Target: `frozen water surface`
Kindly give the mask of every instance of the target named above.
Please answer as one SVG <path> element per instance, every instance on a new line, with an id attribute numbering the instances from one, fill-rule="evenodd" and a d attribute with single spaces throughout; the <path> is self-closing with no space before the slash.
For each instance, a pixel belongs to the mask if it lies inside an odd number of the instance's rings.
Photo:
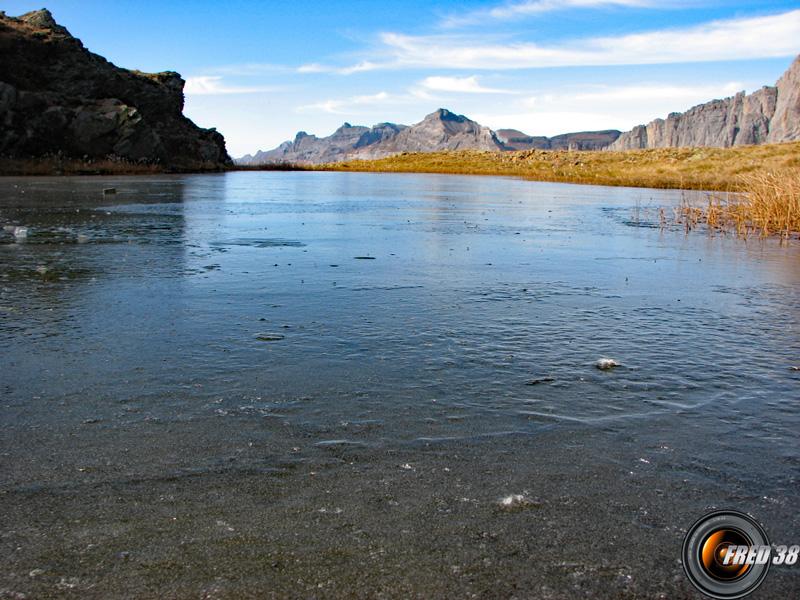
<path id="1" fill-rule="evenodd" d="M 678 204 L 681 192 L 537 183 L 513 179 L 426 175 L 272 172 L 125 178 L 3 178 L 0 182 L 0 512 L 3 564 L 0 593 L 45 597 L 424 597 L 692 597 L 678 560 L 684 531 L 715 506 L 745 510 L 762 522 L 774 543 L 797 543 L 800 463 L 800 337 L 800 247 L 660 228 L 656 208 Z M 794 596 L 800 587 L 797 569 L 773 568 L 759 597 Z M 611 356 L 620 366 L 602 371 L 596 363 Z"/>

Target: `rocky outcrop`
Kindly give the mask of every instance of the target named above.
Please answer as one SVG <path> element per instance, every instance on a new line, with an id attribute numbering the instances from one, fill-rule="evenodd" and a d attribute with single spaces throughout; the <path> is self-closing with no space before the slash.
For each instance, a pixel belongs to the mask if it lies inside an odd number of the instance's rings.
<path id="1" fill-rule="evenodd" d="M 509 129 L 501 129 L 496 132 L 497 136 L 507 149 L 516 150 L 529 150 L 533 149 L 548 150 L 596 150 L 604 148 L 611 144 L 620 136 L 621 132 L 617 130 L 610 130 L 587 132 L 580 132 L 563 134 L 550 138 L 542 136 L 529 136 L 517 130 Z"/>
<path id="2" fill-rule="evenodd" d="M 771 143 L 796 140 L 800 139 L 800 56 L 798 56 L 789 68 L 779 80 L 776 85 L 777 97 L 774 114 L 770 122 L 770 128 L 767 141 Z"/>
<path id="3" fill-rule="evenodd" d="M 684 113 L 672 113 L 665 119 L 657 119 L 623 134 L 612 144 L 608 145 L 609 150 L 700 146 L 725 147 L 794 141 L 800 139 L 800 57 L 798 57 L 774 87 L 766 86 L 750 95 L 741 92 L 732 97 L 721 100 L 715 100 L 692 108 Z"/>
<path id="4" fill-rule="evenodd" d="M 56 154 L 67 157 L 100 159 L 110 157 L 158 164 L 169 170 L 217 169 L 230 164 L 223 136 L 213 129 L 201 129 L 183 115 L 183 80 L 179 74 L 172 72 L 149 74 L 120 68 L 88 50 L 62 26 L 56 23 L 48 10 L 39 10 L 14 19 L 0 12 L 0 157 L 33 158 Z"/>

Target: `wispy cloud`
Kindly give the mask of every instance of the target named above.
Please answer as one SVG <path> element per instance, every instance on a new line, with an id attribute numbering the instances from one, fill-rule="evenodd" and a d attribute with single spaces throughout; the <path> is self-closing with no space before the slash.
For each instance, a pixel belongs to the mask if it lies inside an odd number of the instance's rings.
<path id="1" fill-rule="evenodd" d="M 569 40 L 558 45 L 541 45 L 534 43 L 516 43 L 502 44 L 476 41 L 475 36 L 453 35 L 414 36 L 395 33 L 383 33 L 380 37 L 382 54 L 387 57 L 383 62 L 359 63 L 351 67 L 326 69 L 344 74 L 366 70 L 416 68 L 485 69 L 499 70 L 553 67 L 629 65 L 685 63 L 793 56 L 800 48 L 800 9 L 774 15 L 713 21 L 692 27 L 657 30 L 611 37 L 598 37 Z"/>
<path id="2" fill-rule="evenodd" d="M 484 23 L 488 20 L 504 21 L 528 17 L 549 12 L 572 9 L 594 9 L 614 7 L 629 7 L 640 8 L 663 7 L 665 2 L 657 2 L 653 0 L 524 0 L 513 2 L 506 2 L 491 8 L 467 12 L 466 14 L 447 15 L 442 22 L 443 27 L 456 27 L 480 23 Z"/>
<path id="3" fill-rule="evenodd" d="M 184 90 L 185 94 L 190 95 L 213 95 L 236 94 L 247 94 L 277 91 L 279 88 L 272 86 L 255 86 L 251 87 L 233 86 L 225 84 L 221 76 L 197 76 L 187 78 Z"/>
<path id="4" fill-rule="evenodd" d="M 681 85 L 648 84 L 617 87 L 609 87 L 577 93 L 569 96 L 573 101 L 585 103 L 631 101 L 648 101 L 659 100 L 699 102 L 704 102 L 712 99 L 731 96 L 742 90 L 745 86 L 740 82 L 730 82 L 720 85 L 685 86 Z"/>
<path id="5" fill-rule="evenodd" d="M 479 82 L 477 76 L 461 77 L 435 76 L 430 76 L 418 83 L 422 88 L 435 91 L 475 94 L 514 94 L 518 92 L 510 90 L 486 87 L 482 86 Z"/>
<path id="6" fill-rule="evenodd" d="M 347 75 L 355 73 L 370 71 L 381 68 L 381 65 L 365 60 L 350 66 L 342 67 L 338 67 L 316 63 L 311 63 L 302 65 L 295 70 L 299 73 L 333 73 Z"/>
<path id="7" fill-rule="evenodd" d="M 332 71 L 331 67 L 326 66 L 318 63 L 309 63 L 301 66 L 297 68 L 297 73 L 319 73 L 328 72 Z"/>
<path id="8" fill-rule="evenodd" d="M 296 112 L 322 112 L 332 114 L 353 114 L 353 111 L 360 111 L 363 107 L 373 105 L 381 105 L 393 100 L 393 96 L 383 91 L 378 93 L 370 95 L 359 95 L 337 100 L 331 99 L 311 104 L 300 106 L 296 108 Z"/>

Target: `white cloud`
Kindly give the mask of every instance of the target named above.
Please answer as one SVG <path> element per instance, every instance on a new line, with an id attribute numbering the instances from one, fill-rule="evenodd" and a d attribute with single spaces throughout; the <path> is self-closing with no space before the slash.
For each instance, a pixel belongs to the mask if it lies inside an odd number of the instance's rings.
<path id="1" fill-rule="evenodd" d="M 380 66 L 370 61 L 363 61 L 355 65 L 341 69 L 338 72 L 346 75 L 354 73 L 376 70 Z"/>
<path id="2" fill-rule="evenodd" d="M 258 93 L 276 91 L 278 88 L 265 86 L 247 87 L 231 86 L 224 84 L 222 76 L 195 76 L 197 77 L 187 77 L 184 91 L 186 95 L 212 95 L 235 94 L 243 94 Z"/>
<path id="3" fill-rule="evenodd" d="M 311 63 L 302 65 L 296 69 L 298 73 L 334 73 L 348 75 L 355 73 L 370 71 L 381 68 L 381 65 L 365 60 L 353 65 L 344 67 L 338 67 L 316 63 Z"/>
<path id="4" fill-rule="evenodd" d="M 419 82 L 421 86 L 426 89 L 435 91 L 465 93 L 474 94 L 514 94 L 514 91 L 501 89 L 484 87 L 478 81 L 477 76 L 462 77 L 430 76 Z"/>
<path id="5" fill-rule="evenodd" d="M 511 20 L 544 13 L 575 8 L 644 7 L 664 7 L 665 2 L 656 2 L 652 0 L 524 0 L 515 2 L 507 2 L 489 9 L 473 11 L 463 15 L 452 15 L 445 18 L 442 25 L 446 27 L 455 27 L 485 22 L 487 20 Z"/>
<path id="6" fill-rule="evenodd" d="M 296 112 L 323 112 L 333 114 L 353 114 L 352 111 L 357 111 L 365 106 L 374 105 L 380 105 L 392 100 L 393 97 L 386 92 L 380 92 L 375 94 L 354 96 L 345 99 L 337 100 L 327 100 L 307 105 L 300 106 L 296 108 Z"/>
<path id="7" fill-rule="evenodd" d="M 587 91 L 569 96 L 573 101 L 585 103 L 632 101 L 657 101 L 661 100 L 699 102 L 704 102 L 712 99 L 731 96 L 743 89 L 743 84 L 739 82 L 731 82 L 718 86 L 711 85 L 701 86 L 689 86 L 654 84 L 636 85 Z"/>
<path id="8" fill-rule="evenodd" d="M 600 37 L 571 40 L 560 45 L 546 46 L 533 43 L 475 43 L 475 36 L 447 35 L 413 36 L 386 32 L 380 36 L 384 52 L 389 58 L 383 63 L 361 63 L 337 71 L 345 74 L 363 70 L 415 68 L 484 69 L 521 69 L 551 67 L 689 63 L 694 62 L 736 60 L 792 56 L 800 49 L 800 9 L 775 15 L 714 21 L 692 27 L 659 30 L 611 37 Z"/>
<path id="9" fill-rule="evenodd" d="M 330 68 L 325 66 L 318 63 L 309 63 L 301 66 L 297 68 L 297 73 L 316 73 L 327 72 L 331 70 Z"/>

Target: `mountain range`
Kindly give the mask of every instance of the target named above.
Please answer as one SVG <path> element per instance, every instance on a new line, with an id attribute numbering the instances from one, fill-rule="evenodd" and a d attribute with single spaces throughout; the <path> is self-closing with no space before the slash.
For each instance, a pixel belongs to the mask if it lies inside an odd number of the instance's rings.
<path id="1" fill-rule="evenodd" d="M 588 150 L 606 147 L 619 137 L 620 132 L 615 130 L 596 132 L 571 133 L 549 138 L 543 136 L 533 137 L 512 129 L 494 131 L 462 115 L 441 108 L 426 116 L 421 122 L 411 126 L 389 123 L 381 123 L 372 127 L 356 126 L 345 123 L 329 136 L 322 138 L 300 131 L 293 141 L 286 141 L 273 150 L 261 151 L 235 159 L 236 164 L 248 165 L 290 163 L 297 164 L 318 164 L 357 159 L 374 159 L 404 152 L 429 152 L 467 149 L 493 151 L 507 151 L 533 149 L 571 149 Z"/>
<path id="2" fill-rule="evenodd" d="M 421 122 L 411 126 L 383 122 L 373 127 L 355 126 L 346 123 L 329 136 L 321 138 L 301 132 L 291 141 L 285 142 L 273 150 L 261 151 L 236 159 L 236 163 L 246 165 L 277 163 L 316 164 L 356 159 L 374 159 L 404 152 L 427 152 L 464 149 L 487 150 L 497 152 L 534 149 L 551 150 L 623 150 L 668 147 L 706 146 L 725 147 L 800 140 L 800 55 L 774 86 L 766 86 L 750 95 L 741 92 L 732 97 L 695 106 L 684 113 L 672 113 L 665 119 L 656 119 L 645 125 L 640 125 L 625 133 L 615 130 L 570 133 L 551 137 L 531 136 L 514 129 L 492 130 L 464 116 L 442 108 L 428 115 Z"/>

